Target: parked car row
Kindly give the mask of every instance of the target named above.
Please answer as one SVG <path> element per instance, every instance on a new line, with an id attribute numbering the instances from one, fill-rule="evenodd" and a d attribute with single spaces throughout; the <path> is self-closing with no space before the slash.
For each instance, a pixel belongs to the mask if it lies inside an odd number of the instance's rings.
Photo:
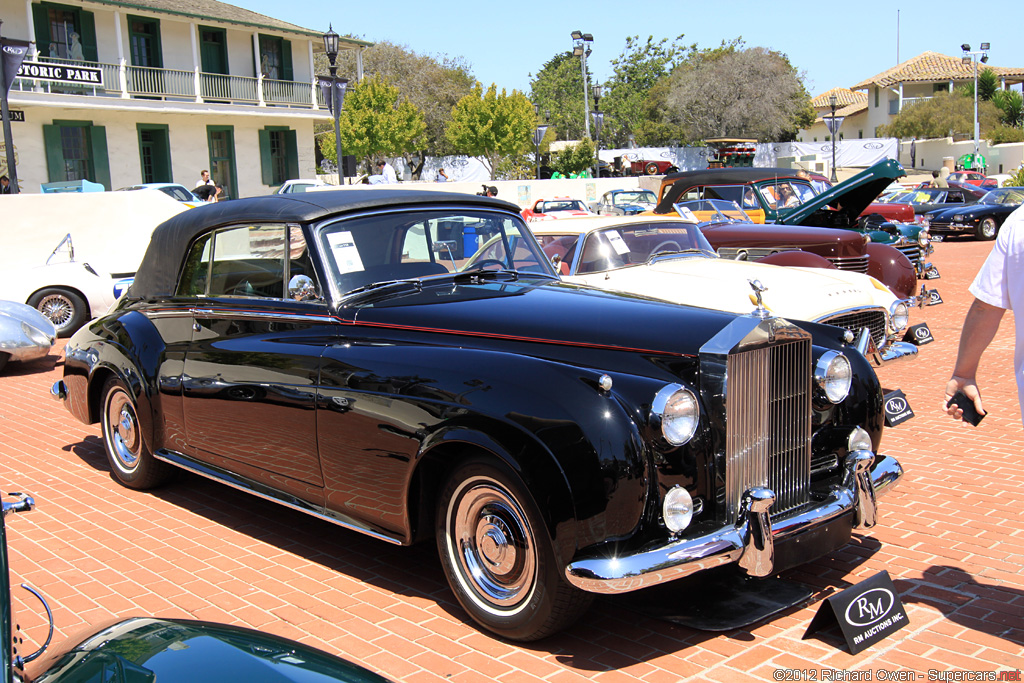
<path id="1" fill-rule="evenodd" d="M 584 613 L 593 595 L 634 591 L 727 564 L 753 577 L 767 576 L 845 545 L 854 529 L 877 524 L 877 500 L 902 478 L 900 462 L 880 451 L 883 421 L 882 388 L 852 329 L 782 317 L 773 310 L 789 285 L 750 283 L 749 309 L 738 314 L 585 286 L 561 278 L 515 205 L 491 197 L 389 188 L 333 191 L 243 199 L 180 214 L 157 228 L 133 284 L 107 315 L 79 330 L 66 345 L 63 378 L 51 390 L 77 420 L 99 425 L 112 473 L 125 486 L 144 490 L 165 484 L 181 468 L 393 544 L 436 541 L 445 575 L 459 603 L 480 626 L 510 640 L 536 640 L 565 628 Z M 649 271 L 677 261 L 661 251 L 707 250 L 695 223 L 676 219 L 629 219 L 630 239 L 645 246 Z M 626 228 L 596 236 L 606 256 L 631 254 Z M 586 245 L 569 262 L 579 273 Z M 466 252 L 466 234 L 474 237 L 478 253 Z"/>

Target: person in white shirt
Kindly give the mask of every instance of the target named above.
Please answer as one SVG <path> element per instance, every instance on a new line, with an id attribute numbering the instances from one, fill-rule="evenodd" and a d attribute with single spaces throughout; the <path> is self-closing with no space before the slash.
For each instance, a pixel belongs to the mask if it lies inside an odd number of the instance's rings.
<path id="1" fill-rule="evenodd" d="M 1024 407 L 1024 205 L 1012 212 L 1001 227 L 995 245 L 969 289 L 975 299 L 964 320 L 955 367 L 945 390 L 947 404 L 958 390 L 972 400 L 979 414 L 985 414 L 980 390 L 976 382 L 976 376 L 982 355 L 994 338 L 1006 309 L 1020 312 L 1015 317 L 1015 336 L 1014 371 L 1017 382 L 1019 403 Z M 945 408 L 948 415 L 961 420 L 964 412 L 954 404 Z"/>
<path id="2" fill-rule="evenodd" d="M 379 174 L 383 177 L 382 183 L 387 184 L 393 184 L 398 182 L 396 171 L 388 162 L 381 160 L 378 163 Z"/>
<path id="3" fill-rule="evenodd" d="M 205 169 L 201 171 L 201 180 L 197 183 L 195 187 L 198 188 L 204 185 L 208 185 L 215 188 L 215 182 L 211 179 L 209 171 Z"/>

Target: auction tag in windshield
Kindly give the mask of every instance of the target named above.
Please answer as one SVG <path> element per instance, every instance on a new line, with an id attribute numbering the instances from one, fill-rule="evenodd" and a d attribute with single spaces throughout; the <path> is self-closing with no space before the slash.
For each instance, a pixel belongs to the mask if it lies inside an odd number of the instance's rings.
<path id="1" fill-rule="evenodd" d="M 812 632 L 838 623 L 851 654 L 856 654 L 905 626 L 909 623 L 909 618 L 893 583 L 887 571 L 882 571 L 862 582 L 826 598 L 804 634 L 805 640 Z"/>
<path id="2" fill-rule="evenodd" d="M 339 272 L 342 274 L 364 270 L 358 250 L 349 231 L 340 231 L 327 234 L 327 238 Z"/>
<path id="3" fill-rule="evenodd" d="M 909 404 L 908 400 L 901 390 L 897 389 L 884 395 L 883 399 L 884 405 L 885 424 L 889 427 L 894 427 L 914 417 L 914 413 Z"/>
<path id="4" fill-rule="evenodd" d="M 903 340 L 919 346 L 932 342 L 934 339 L 926 322 L 910 326 L 905 334 Z"/>
<path id="5" fill-rule="evenodd" d="M 630 249 L 626 244 L 620 233 L 615 230 L 610 230 L 606 233 L 613 248 L 618 255 L 623 255 L 629 253 Z"/>

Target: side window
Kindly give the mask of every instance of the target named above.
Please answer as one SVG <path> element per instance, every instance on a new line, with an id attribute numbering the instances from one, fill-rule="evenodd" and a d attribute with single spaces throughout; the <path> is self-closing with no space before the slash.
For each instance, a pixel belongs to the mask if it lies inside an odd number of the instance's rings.
<path id="1" fill-rule="evenodd" d="M 179 295 L 190 296 L 279 298 L 284 297 L 286 276 L 305 274 L 315 279 L 309 253 L 299 227 L 279 225 L 254 225 L 221 230 L 196 242 L 189 253 L 178 289 Z"/>

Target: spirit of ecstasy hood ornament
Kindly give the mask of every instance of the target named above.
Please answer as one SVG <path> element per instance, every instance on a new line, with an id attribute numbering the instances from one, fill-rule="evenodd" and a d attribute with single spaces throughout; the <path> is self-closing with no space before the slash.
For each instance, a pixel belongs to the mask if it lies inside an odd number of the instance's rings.
<path id="1" fill-rule="evenodd" d="M 758 279 L 747 280 L 754 292 L 756 308 L 752 314 L 761 319 L 766 319 L 772 316 L 764 306 L 762 296 L 763 292 L 768 290 Z"/>

